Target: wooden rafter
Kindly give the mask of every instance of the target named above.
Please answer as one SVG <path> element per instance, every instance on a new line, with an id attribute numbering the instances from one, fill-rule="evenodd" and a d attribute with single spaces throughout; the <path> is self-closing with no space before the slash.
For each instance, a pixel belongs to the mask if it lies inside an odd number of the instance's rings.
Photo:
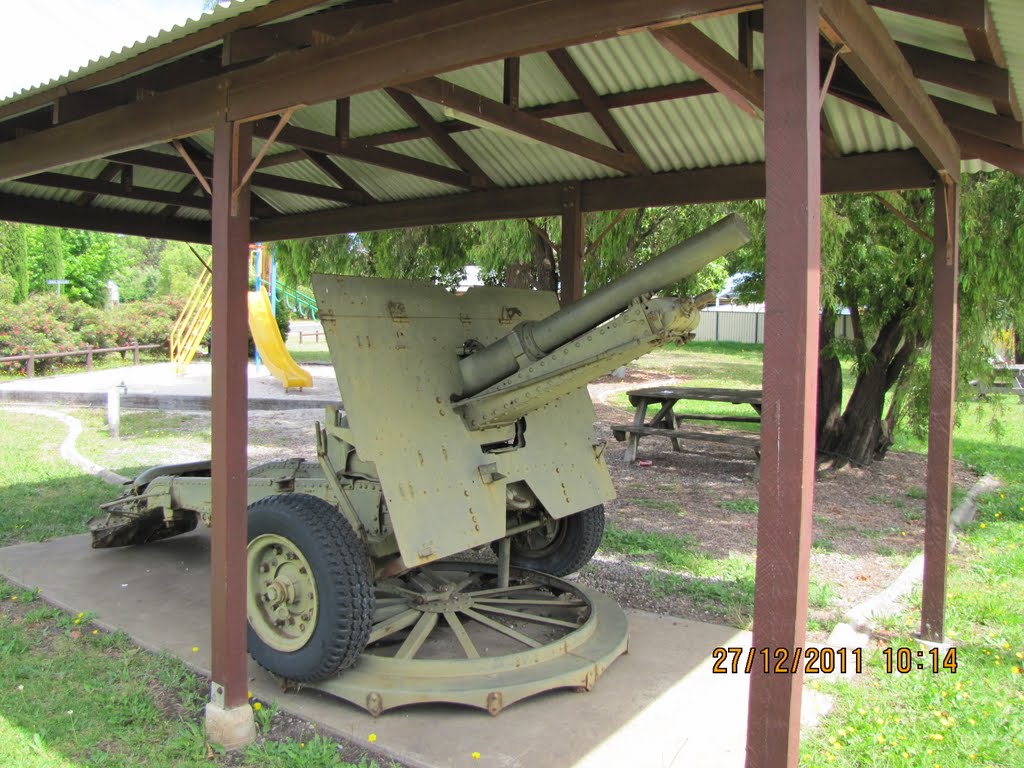
<path id="1" fill-rule="evenodd" d="M 368 198 L 353 186 L 340 189 L 329 186 L 267 173 L 256 172 L 252 176 L 251 181 L 252 185 L 261 189 L 300 195 L 350 204 L 359 204 L 367 202 Z M 206 191 L 209 184 L 208 179 L 212 177 L 212 161 L 207 157 L 200 156 L 193 145 L 190 155 L 199 158 L 193 160 L 194 171 L 182 160 L 171 155 L 145 150 L 134 150 L 110 156 L 109 159 L 119 163 L 133 165 L 184 174 L 194 174 L 198 185 L 200 178 L 207 183 L 201 187 Z"/>
<path id="2" fill-rule="evenodd" d="M 179 193 L 180 195 L 189 196 L 193 196 L 202 191 L 207 194 L 197 178 L 193 177 Z M 161 217 L 170 218 L 174 217 L 183 206 L 175 204 L 169 204 L 164 207 L 159 214 Z"/>
<path id="3" fill-rule="evenodd" d="M 356 181 L 325 154 L 313 151 L 299 150 L 305 160 L 306 158 L 315 165 L 326 175 L 343 189 L 356 192 L 363 196 L 361 200 L 353 199 L 351 204 L 365 204 L 373 202 L 374 198 Z"/>
<path id="4" fill-rule="evenodd" d="M 548 52 L 549 56 L 594 119 L 617 150 L 634 158 L 637 166 L 642 167 L 645 174 L 649 172 L 633 145 L 593 87 L 567 50 L 562 47 Z"/>
<path id="5" fill-rule="evenodd" d="M 520 57 L 512 57 L 504 59 L 503 66 L 503 103 L 513 108 L 519 109 L 520 81 Z"/>
<path id="6" fill-rule="evenodd" d="M 984 24 L 984 17 L 986 0 L 869 0 L 872 6 L 961 27 L 977 27 Z"/>
<path id="7" fill-rule="evenodd" d="M 989 63 L 964 59 L 903 43 L 897 44 L 917 78 L 992 100 L 1008 100 L 1011 89 L 1009 74 L 1005 68 Z"/>
<path id="8" fill-rule="evenodd" d="M 84 229 L 130 235 L 170 239 L 202 243 L 210 241 L 210 222 L 167 218 L 159 215 L 143 214 L 92 207 L 82 207 L 69 203 L 25 198 L 0 192 L 0 205 L 7 220 L 42 225 Z"/>
<path id="9" fill-rule="evenodd" d="M 427 135 L 453 163 L 469 175 L 475 187 L 483 188 L 493 185 L 493 181 L 468 154 L 432 117 L 429 113 L 413 96 L 398 89 L 390 88 L 385 90 L 395 102 Z"/>
<path id="10" fill-rule="evenodd" d="M 256 238 L 270 240 L 441 223 L 456 223 L 487 219 L 523 219 L 561 214 L 565 184 L 556 183 L 521 188 L 474 191 L 426 199 L 382 203 L 355 209 L 340 209 L 284 216 L 254 224 Z M 762 163 L 659 174 L 580 181 L 582 208 L 585 212 L 641 207 L 752 199 L 765 195 L 765 167 Z M 919 151 L 909 150 L 861 155 L 850 158 L 822 158 L 822 190 L 826 193 L 875 191 L 927 187 L 934 181 L 934 173 Z"/>
<path id="11" fill-rule="evenodd" d="M 464 0 L 399 16 L 395 20 L 355 31 L 340 39 L 239 68 L 225 74 L 158 93 L 140 103 L 128 104 L 85 118 L 0 144 L 0 180 L 7 180 L 111 154 L 129 147 L 144 146 L 206 131 L 216 119 L 248 120 L 299 104 L 315 104 L 484 62 L 588 42 L 615 35 L 630 25 L 644 26 L 731 10 L 744 4 L 738 0 L 647 0 L 637 4 L 611 0 L 590 0 L 586 3 L 572 3 L 561 0 Z M 21 113 L 35 102 L 27 97 L 12 102 L 8 115 Z M 258 16 L 259 8 L 238 17 L 252 22 Z M 280 0 L 268 6 L 277 11 L 290 3 Z M 189 46 L 196 46 L 197 35 L 186 37 Z"/>
<path id="12" fill-rule="evenodd" d="M 663 47 L 688 67 L 696 72 L 739 108 L 754 117 L 761 117 L 764 109 L 764 88 L 762 78 L 750 70 L 697 28 L 691 25 L 681 25 L 664 29 L 652 30 L 652 34 Z"/>
<path id="13" fill-rule="evenodd" d="M 439 78 L 427 78 L 398 86 L 402 91 L 453 110 L 457 118 L 485 123 L 498 129 L 555 147 L 629 174 L 642 174 L 646 170 L 634 157 L 528 114 Z"/>
<path id="14" fill-rule="evenodd" d="M 898 218 L 913 232 L 921 239 L 930 244 L 933 240 L 933 235 L 927 231 L 921 226 L 880 193 L 872 193 L 872 197 L 878 200 L 881 204 Z"/>
<path id="15" fill-rule="evenodd" d="M 108 163 L 101 171 L 97 177 L 100 182 L 110 182 L 117 176 L 120 171 L 122 166 L 115 163 Z M 90 206 L 98 195 L 98 193 L 92 192 L 84 192 L 74 201 L 77 206 L 84 207 Z"/>
<path id="16" fill-rule="evenodd" d="M 715 93 L 714 87 L 703 80 L 654 87 L 603 95 L 599 98 L 606 109 L 621 108 L 688 98 Z M 581 100 L 577 99 L 522 108 L 522 111 L 540 119 L 547 119 L 581 114 L 585 114 L 588 110 Z M 360 140 L 374 146 L 380 146 L 423 138 L 427 135 L 418 127 L 385 132 L 364 137 Z M 479 126 L 473 125 L 456 120 L 449 120 L 438 124 L 448 134 L 469 131 L 480 130 Z"/>
<path id="17" fill-rule="evenodd" d="M 964 34 L 975 58 L 979 62 L 993 65 L 1006 69 L 1007 61 L 992 18 L 989 4 L 985 1 L 983 23 L 980 28 L 963 27 Z M 1010 88 L 1003 94 L 993 98 L 993 106 L 999 114 L 1012 116 L 1019 121 L 1022 115 L 1014 90 Z"/>
<path id="18" fill-rule="evenodd" d="M 959 147 L 936 108 L 915 77 L 909 65 L 875 12 L 862 0 L 821 0 L 821 13 L 823 21 L 851 50 L 843 59 L 888 113 L 907 134 L 936 170 L 951 177 L 958 177 L 960 170 Z"/>
<path id="19" fill-rule="evenodd" d="M 458 187 L 469 188 L 473 185 L 469 174 L 461 170 L 368 145 L 358 140 L 351 139 L 343 145 L 332 135 L 288 125 L 281 131 L 280 140 L 284 143 L 306 150 L 344 157 L 391 170 Z M 273 129 L 273 124 L 260 119 L 254 126 L 254 136 L 267 137 Z"/>
<path id="20" fill-rule="evenodd" d="M 340 144 L 344 144 L 350 139 L 351 111 L 351 99 L 347 97 L 343 98 L 337 99 L 335 103 L 335 136 Z"/>
<path id="21" fill-rule="evenodd" d="M 207 200 L 170 191 L 134 186 L 128 191 L 121 183 L 51 172 L 45 172 L 18 179 L 20 183 L 59 189 L 78 191 L 98 196 L 102 195 L 133 200 L 185 207 L 207 209 L 209 204 Z"/>

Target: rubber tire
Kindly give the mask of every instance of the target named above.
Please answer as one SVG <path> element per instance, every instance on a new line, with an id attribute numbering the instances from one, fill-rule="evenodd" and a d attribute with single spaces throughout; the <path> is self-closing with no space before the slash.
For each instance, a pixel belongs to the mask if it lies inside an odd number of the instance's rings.
<path id="1" fill-rule="evenodd" d="M 260 638 L 251 625 L 247 626 L 248 650 L 256 662 L 275 675 L 295 682 L 311 682 L 324 679 L 353 664 L 367 644 L 375 608 L 375 601 L 367 556 L 356 533 L 335 507 L 323 499 L 305 494 L 288 493 L 268 496 L 248 506 L 248 541 L 265 534 L 274 534 L 290 539 L 309 563 L 317 587 L 318 603 L 317 624 L 309 641 L 297 651 L 287 652 L 272 649 Z"/>
<path id="2" fill-rule="evenodd" d="M 517 536 L 512 537 L 510 562 L 512 566 L 538 571 L 560 577 L 576 572 L 590 561 L 600 545 L 605 527 L 605 511 L 602 504 L 557 520 L 559 527 L 556 541 L 541 551 L 524 549 L 522 539 Z M 497 553 L 497 541 L 491 546 Z"/>

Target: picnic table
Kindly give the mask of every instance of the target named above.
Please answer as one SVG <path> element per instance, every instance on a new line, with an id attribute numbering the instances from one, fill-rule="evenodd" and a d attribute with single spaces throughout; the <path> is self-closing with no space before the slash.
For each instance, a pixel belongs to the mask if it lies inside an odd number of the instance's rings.
<path id="1" fill-rule="evenodd" d="M 624 461 L 630 463 L 635 460 L 640 437 L 655 436 L 670 438 L 674 451 L 680 451 L 682 439 L 732 444 L 752 448 L 756 453 L 759 449 L 759 437 L 754 434 L 728 433 L 713 429 L 702 429 L 692 422 L 733 423 L 761 423 L 762 390 L 758 389 L 738 389 L 691 387 L 662 387 L 633 390 L 627 393 L 630 403 L 636 408 L 633 424 L 611 426 L 616 440 L 627 442 Z M 680 401 L 717 402 L 751 406 L 755 414 L 724 414 L 676 413 L 675 408 Z M 648 422 L 647 415 L 651 406 L 656 406 L 657 410 Z"/>
<path id="2" fill-rule="evenodd" d="M 1019 397 L 1024 404 L 1024 364 L 1009 363 L 999 358 L 994 358 L 989 361 L 994 371 L 1008 371 L 1015 381 L 1011 383 L 997 382 L 990 384 L 977 380 L 972 380 L 970 383 L 982 396 L 993 390 L 1008 389 Z"/>

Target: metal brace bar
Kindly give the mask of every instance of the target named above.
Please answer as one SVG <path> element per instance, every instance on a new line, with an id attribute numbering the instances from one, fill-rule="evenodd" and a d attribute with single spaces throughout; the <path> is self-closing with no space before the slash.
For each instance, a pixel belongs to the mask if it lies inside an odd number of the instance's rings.
<path id="1" fill-rule="evenodd" d="M 188 166 L 193 174 L 207 194 L 212 197 L 212 189 L 207 179 L 200 171 L 192 158 L 186 149 L 179 140 L 176 139 L 171 142 L 172 146 L 176 149 Z"/>
<path id="2" fill-rule="evenodd" d="M 276 125 L 257 154 L 253 159 L 241 179 L 236 181 L 232 193 L 232 208 L 234 208 L 239 195 L 242 189 L 250 179 L 269 150 L 273 145 L 281 132 L 290 120 L 297 107 L 293 106 L 281 113 Z"/>

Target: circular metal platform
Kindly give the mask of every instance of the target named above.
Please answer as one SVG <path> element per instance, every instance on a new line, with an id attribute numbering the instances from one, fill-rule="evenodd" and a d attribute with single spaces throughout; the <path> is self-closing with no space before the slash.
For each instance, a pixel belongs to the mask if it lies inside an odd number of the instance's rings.
<path id="1" fill-rule="evenodd" d="M 377 585 L 374 621 L 367 648 L 354 665 L 332 678 L 309 685 L 365 708 L 372 714 L 412 703 L 445 702 L 477 706 L 495 715 L 511 703 L 541 692 L 566 687 L 590 690 L 608 665 L 627 649 L 628 627 L 624 612 L 613 600 L 587 588 L 541 573 L 511 567 L 507 585 L 499 584 L 499 570 L 495 565 L 441 561 Z"/>

